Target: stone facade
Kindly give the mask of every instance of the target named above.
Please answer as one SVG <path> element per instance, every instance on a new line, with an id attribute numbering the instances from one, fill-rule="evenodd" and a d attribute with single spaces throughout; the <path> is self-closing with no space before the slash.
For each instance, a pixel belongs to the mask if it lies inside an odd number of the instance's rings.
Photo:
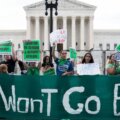
<path id="1" fill-rule="evenodd" d="M 114 50 L 116 45 L 119 44 L 120 44 L 120 30 L 94 30 L 94 50 Z M 26 30 L 0 30 L 0 40 L 7 40 L 11 39 L 15 45 L 15 48 L 16 50 L 21 49 L 22 51 L 22 41 L 26 39 Z M 77 45 L 76 46 L 77 48 Z"/>
<path id="2" fill-rule="evenodd" d="M 53 25 L 53 29 L 55 30 L 61 28 L 67 29 L 67 32 L 68 36 L 67 41 L 63 46 L 64 50 L 69 50 L 69 47 L 73 47 L 77 50 L 88 50 L 94 47 L 94 50 L 114 50 L 115 46 L 120 43 L 120 30 L 93 30 L 94 14 L 96 7 L 76 0 L 59 0 L 58 7 L 58 17 L 54 16 L 53 19 L 54 24 Z M 15 44 L 15 50 L 22 49 L 22 40 L 27 39 L 40 39 L 41 41 L 41 49 L 44 50 L 49 50 L 49 15 L 47 18 L 45 15 L 45 4 L 44 0 L 40 2 L 30 5 L 24 7 L 24 9 L 26 13 L 27 26 L 27 30 L 1 30 L 0 33 L 0 40 L 5 40 L 12 39 Z"/>
<path id="3" fill-rule="evenodd" d="M 59 0 L 58 3 L 58 16 L 53 15 L 53 26 L 54 30 L 61 28 L 62 30 L 62 28 L 67 30 L 67 33 L 68 37 L 64 45 L 63 46 L 64 50 L 68 50 L 70 46 L 71 47 L 75 48 L 78 50 L 84 50 L 93 48 L 94 39 L 93 30 L 93 22 L 94 14 L 96 7 L 76 0 Z M 49 26 L 50 21 L 48 16 L 45 16 L 45 1 L 43 0 L 44 1 L 40 2 L 30 5 L 24 7 L 25 13 L 26 11 L 27 21 L 27 31 L 26 39 L 40 39 L 42 45 L 44 42 L 44 46 L 43 49 L 45 50 L 49 50 L 49 45 L 48 47 L 49 41 L 49 33 L 50 29 Z M 86 46 L 83 45 L 86 43 Z M 77 43 L 77 47 L 76 45 Z"/>

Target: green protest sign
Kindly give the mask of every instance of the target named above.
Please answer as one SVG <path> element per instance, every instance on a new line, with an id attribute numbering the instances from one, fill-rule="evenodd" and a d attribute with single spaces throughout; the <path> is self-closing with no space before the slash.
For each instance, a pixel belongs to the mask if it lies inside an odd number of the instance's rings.
<path id="1" fill-rule="evenodd" d="M 4 42 L 0 42 L 0 54 L 5 55 L 11 55 L 12 53 L 12 42 L 10 41 L 4 41 L 6 42 L 2 41 Z"/>
<path id="2" fill-rule="evenodd" d="M 115 50 L 119 52 L 120 52 L 120 44 L 116 46 Z"/>
<path id="3" fill-rule="evenodd" d="M 21 120 L 25 119 L 30 120 L 60 120 L 64 119 L 77 120 L 119 120 L 120 116 L 120 76 L 71 76 L 67 77 L 53 76 L 11 76 L 6 75 L 2 74 L 4 75 L 0 75 L 0 118 L 3 118 L 9 120 Z"/>
<path id="4" fill-rule="evenodd" d="M 40 40 L 28 40 L 30 41 L 25 41 L 23 42 L 24 52 L 24 60 L 27 61 L 39 61 L 40 59 Z"/>
<path id="5" fill-rule="evenodd" d="M 75 49 L 71 48 L 70 49 L 70 58 L 72 58 L 76 59 L 77 57 L 77 53 Z"/>

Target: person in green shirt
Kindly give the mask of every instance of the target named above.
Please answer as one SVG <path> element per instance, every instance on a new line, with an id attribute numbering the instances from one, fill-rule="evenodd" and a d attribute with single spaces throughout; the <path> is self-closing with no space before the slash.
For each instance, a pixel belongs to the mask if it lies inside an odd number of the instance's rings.
<path id="1" fill-rule="evenodd" d="M 30 66 L 27 71 L 27 75 L 39 75 L 39 72 L 41 67 L 41 63 L 38 64 L 38 66 L 36 66 L 36 62 L 30 62 Z"/>
<path id="2" fill-rule="evenodd" d="M 44 76 L 45 75 L 55 75 L 54 65 L 53 64 L 50 60 L 50 57 L 49 56 L 45 56 L 43 59 L 43 61 L 41 70 Z"/>
<path id="3" fill-rule="evenodd" d="M 119 62 L 115 60 L 114 55 L 113 53 L 112 55 L 110 55 L 109 59 L 106 65 L 106 70 L 108 75 L 116 75 L 120 74 L 120 63 Z"/>

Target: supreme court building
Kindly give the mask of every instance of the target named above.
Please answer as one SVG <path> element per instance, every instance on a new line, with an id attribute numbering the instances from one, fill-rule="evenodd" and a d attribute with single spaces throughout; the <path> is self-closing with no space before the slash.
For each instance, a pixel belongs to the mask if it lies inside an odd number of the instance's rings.
<path id="1" fill-rule="evenodd" d="M 69 46 L 70 47 L 76 48 L 76 50 L 88 50 L 92 48 L 95 50 L 114 50 L 115 46 L 120 43 L 120 30 L 94 30 L 93 27 L 94 19 L 94 15 L 96 8 L 95 6 L 75 0 L 58 0 L 58 16 L 53 15 L 53 30 L 59 29 L 63 29 L 62 28 L 67 30 L 67 39 L 65 43 L 63 45 L 63 49 L 65 50 L 69 50 Z M 24 7 L 25 13 L 26 11 L 27 29 L 25 30 L 0 30 L 0 40 L 5 40 L 12 39 L 15 45 L 15 49 L 18 50 L 18 49 L 22 50 L 22 40 L 29 39 L 40 39 L 41 45 L 41 49 L 44 50 L 49 50 L 49 36 L 50 30 L 49 25 L 50 27 L 49 9 L 48 12 L 48 16 L 45 16 L 45 0 L 38 2 Z M 53 0 L 53 4 L 54 2 L 54 0 Z"/>
<path id="2" fill-rule="evenodd" d="M 53 30 L 62 29 L 62 28 L 67 30 L 67 39 L 63 46 L 64 50 L 66 50 L 70 47 L 76 48 L 78 50 L 90 49 L 93 48 L 94 38 L 93 26 L 94 14 L 96 7 L 94 6 L 83 3 L 76 0 L 58 0 L 58 14 L 57 18 L 54 14 L 53 21 Z M 37 3 L 24 7 L 25 11 L 26 11 L 27 23 L 27 39 L 40 39 L 42 44 L 44 44 L 44 50 L 49 50 L 49 46 L 48 48 L 49 42 L 49 36 L 50 30 L 49 25 L 50 27 L 49 13 L 48 16 L 45 16 L 45 2 L 44 0 L 41 2 Z"/>

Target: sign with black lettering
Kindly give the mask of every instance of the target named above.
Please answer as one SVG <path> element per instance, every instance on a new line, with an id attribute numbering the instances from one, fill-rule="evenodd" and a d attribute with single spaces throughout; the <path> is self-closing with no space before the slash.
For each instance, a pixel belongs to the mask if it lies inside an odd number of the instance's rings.
<path id="1" fill-rule="evenodd" d="M 0 41 L 0 55 L 12 55 L 12 42 L 10 41 Z"/>
<path id="2" fill-rule="evenodd" d="M 26 40 L 28 41 L 23 41 L 24 53 L 23 58 L 24 56 L 24 61 L 40 61 L 40 40 Z"/>

